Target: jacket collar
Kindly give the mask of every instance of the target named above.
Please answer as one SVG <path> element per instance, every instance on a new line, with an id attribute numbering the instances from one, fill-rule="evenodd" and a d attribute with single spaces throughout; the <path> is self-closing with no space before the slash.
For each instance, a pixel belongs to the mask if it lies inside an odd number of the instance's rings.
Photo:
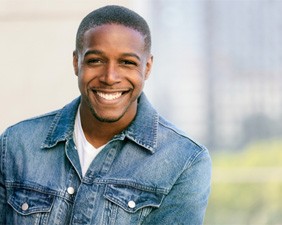
<path id="1" fill-rule="evenodd" d="M 137 114 L 134 120 L 124 132 L 127 137 L 128 138 L 133 141 L 137 144 L 149 150 L 153 153 L 155 152 L 155 148 L 157 147 L 157 139 L 159 116 L 157 112 L 151 105 L 144 93 L 142 93 L 138 100 L 138 103 Z"/>
<path id="2" fill-rule="evenodd" d="M 59 143 L 67 140 L 71 139 L 73 134 L 74 126 L 75 119 L 79 104 L 80 104 L 80 97 L 78 97 L 70 103 L 60 110 L 59 110 L 55 116 L 49 129 L 48 135 L 47 136 L 43 144 L 42 143 L 42 148 L 49 148 L 53 147 Z"/>
<path id="3" fill-rule="evenodd" d="M 121 134 L 116 136 L 116 138 L 124 136 L 133 141 L 137 144 L 149 150 L 153 153 L 157 145 L 157 131 L 159 116 L 155 109 L 151 105 L 146 97 L 144 93 L 142 93 L 138 100 L 138 105 L 137 114 L 135 118 L 128 128 L 124 130 Z M 72 138 L 73 134 L 75 118 L 78 108 L 80 101 L 80 96 L 66 106 L 61 110 L 59 110 L 52 122 L 47 136 L 43 144 L 42 143 L 42 148 L 49 148 L 53 147 L 60 142 L 66 141 Z"/>

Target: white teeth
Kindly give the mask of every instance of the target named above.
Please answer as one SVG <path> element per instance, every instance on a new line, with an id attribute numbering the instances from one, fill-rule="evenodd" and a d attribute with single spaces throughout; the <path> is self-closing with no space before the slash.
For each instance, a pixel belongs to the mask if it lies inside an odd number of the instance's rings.
<path id="1" fill-rule="evenodd" d="M 122 94 L 122 92 L 110 93 L 97 92 L 98 96 L 107 100 L 113 100 L 119 98 Z"/>

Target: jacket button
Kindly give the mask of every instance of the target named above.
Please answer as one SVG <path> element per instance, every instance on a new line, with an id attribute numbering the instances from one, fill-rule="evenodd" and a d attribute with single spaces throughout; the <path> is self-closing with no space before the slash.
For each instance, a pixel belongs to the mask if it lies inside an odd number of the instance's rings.
<path id="1" fill-rule="evenodd" d="M 28 203 L 23 203 L 21 207 L 22 210 L 24 211 L 28 210 L 29 206 Z"/>
<path id="2" fill-rule="evenodd" d="M 69 187 L 68 186 L 67 191 L 70 195 L 73 195 L 75 191 L 73 187 Z"/>
<path id="3" fill-rule="evenodd" d="M 131 201 L 128 202 L 128 203 L 129 208 L 133 208 L 132 209 L 136 207 L 136 203 L 135 202 L 131 200 Z"/>

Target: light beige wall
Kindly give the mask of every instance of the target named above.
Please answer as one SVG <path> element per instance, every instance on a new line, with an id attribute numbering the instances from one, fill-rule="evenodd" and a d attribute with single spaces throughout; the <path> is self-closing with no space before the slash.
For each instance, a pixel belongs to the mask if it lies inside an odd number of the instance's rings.
<path id="1" fill-rule="evenodd" d="M 55 0 L 42 1 L 38 0 L 27 0 L 23 1 L 17 0 L 0 0 L 0 47 L 1 51 L 0 58 L 0 93 L 2 101 L 0 108 L 0 134 L 8 126 L 21 120 L 30 117 L 50 111 L 61 107 L 77 96 L 79 95 L 76 78 L 72 69 L 72 52 L 74 48 L 75 36 L 76 30 L 81 20 L 86 14 L 94 9 L 107 4 L 117 4 L 132 8 L 137 11 L 140 10 L 140 3 L 137 4 L 138 1 L 121 1 L 91 0 L 75 1 L 65 0 L 61 1 Z"/>

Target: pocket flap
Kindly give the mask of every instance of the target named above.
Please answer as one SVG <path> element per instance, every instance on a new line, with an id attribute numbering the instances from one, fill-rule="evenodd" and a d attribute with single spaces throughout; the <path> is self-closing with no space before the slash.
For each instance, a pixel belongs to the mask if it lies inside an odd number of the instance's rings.
<path id="1" fill-rule="evenodd" d="M 164 197 L 164 194 L 160 193 L 150 192 L 134 188 L 129 186 L 123 185 L 112 185 L 112 184 L 106 186 L 106 191 L 105 189 L 104 197 L 106 198 L 110 201 L 118 205 L 126 211 L 132 213 L 134 213 L 140 209 L 149 206 L 158 208 L 160 205 Z"/>
<path id="2" fill-rule="evenodd" d="M 33 213 L 44 212 L 50 212 L 51 209 L 53 204 L 54 196 L 51 195 L 46 193 L 38 192 L 39 191 L 23 188 L 13 188 L 11 194 L 8 199 L 8 203 L 19 213 L 23 215 L 28 215 Z"/>

